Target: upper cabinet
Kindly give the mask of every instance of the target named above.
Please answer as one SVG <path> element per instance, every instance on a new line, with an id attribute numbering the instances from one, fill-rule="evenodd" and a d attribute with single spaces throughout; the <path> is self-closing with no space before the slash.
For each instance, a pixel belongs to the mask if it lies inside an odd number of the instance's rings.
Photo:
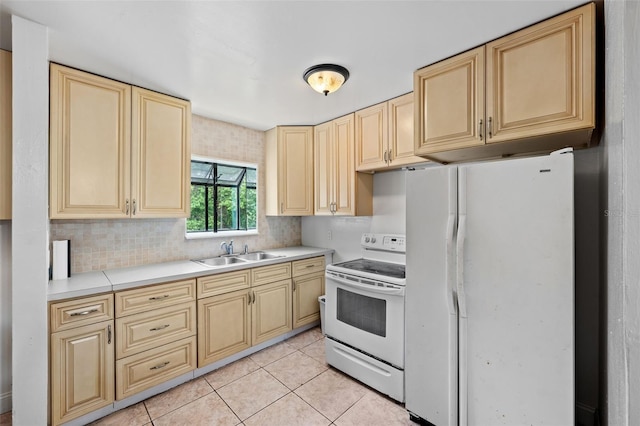
<path id="1" fill-rule="evenodd" d="M 315 197 L 315 215 L 372 215 L 373 180 L 371 175 L 355 173 L 354 113 L 345 116 L 314 127 L 314 153 L 315 165 L 314 169 Z"/>
<path id="2" fill-rule="evenodd" d="M 9 51 L 0 50 L 0 220 L 7 219 L 11 219 L 12 203 L 12 57 Z"/>
<path id="3" fill-rule="evenodd" d="M 387 170 L 426 161 L 422 158 L 414 155 L 414 119 L 413 94 L 410 93 L 355 112 L 356 170 L 369 172 Z"/>
<path id="4" fill-rule="evenodd" d="M 300 216 L 313 215 L 313 126 L 280 126 L 266 132 L 266 214 L 270 216 Z"/>
<path id="5" fill-rule="evenodd" d="M 52 64 L 50 78 L 50 215 L 51 219 L 74 218 L 186 217 L 189 213 L 190 161 L 190 106 L 189 102 L 142 89 L 74 69 Z"/>
<path id="6" fill-rule="evenodd" d="M 415 153 L 440 162 L 462 161 L 481 158 L 507 156 L 520 153 L 549 151 L 567 146 L 582 147 L 589 146 L 595 123 L 595 5 L 591 3 L 504 37 L 472 50 L 414 72 L 415 110 Z"/>

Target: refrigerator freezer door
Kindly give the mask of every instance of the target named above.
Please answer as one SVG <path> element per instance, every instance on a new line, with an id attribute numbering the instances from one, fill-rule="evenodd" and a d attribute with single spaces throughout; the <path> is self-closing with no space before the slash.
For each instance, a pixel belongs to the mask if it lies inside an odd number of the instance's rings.
<path id="1" fill-rule="evenodd" d="M 457 425 L 457 311 L 455 295 L 456 269 L 455 260 L 455 232 L 457 221 L 457 169 L 453 167 L 435 167 L 424 170 L 411 171 L 406 173 L 407 218 L 406 315 L 405 392 L 407 410 L 435 425 Z"/>
<path id="2" fill-rule="evenodd" d="M 466 361 L 466 376 L 460 379 L 461 404 L 466 396 L 466 407 L 461 407 L 461 426 L 468 415 L 468 425 L 574 425 L 574 314 L 573 155 L 565 154 L 465 166 L 460 167 L 461 188 L 458 201 L 466 210 L 466 231 L 463 256 L 464 280 L 463 286 L 466 302 L 466 318 L 461 318 L 460 359 Z M 462 377 L 465 367 L 461 365 L 460 373 Z"/>

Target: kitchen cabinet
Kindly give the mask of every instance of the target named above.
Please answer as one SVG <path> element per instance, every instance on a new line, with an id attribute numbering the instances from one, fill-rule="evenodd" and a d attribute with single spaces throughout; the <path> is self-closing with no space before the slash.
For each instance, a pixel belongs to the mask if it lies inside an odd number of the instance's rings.
<path id="1" fill-rule="evenodd" d="M 315 186 L 314 197 L 315 215 L 372 215 L 373 180 L 371 175 L 356 173 L 355 167 L 354 113 L 314 127 L 314 156 L 315 164 L 314 171 L 315 177 L 314 182 Z"/>
<path id="2" fill-rule="evenodd" d="M 202 367 L 292 330 L 291 305 L 291 262 L 278 264 L 198 278 L 198 366 Z"/>
<path id="3" fill-rule="evenodd" d="M 485 45 L 416 71 L 414 75 L 415 109 L 415 154 L 442 162 L 461 161 L 534 152 L 547 152 L 567 146 L 588 147 L 595 124 L 595 5 L 591 3 L 491 42 Z"/>
<path id="4" fill-rule="evenodd" d="M 292 330 L 291 302 L 291 279 L 286 279 L 272 283 L 252 287 L 252 344 L 255 345 Z"/>
<path id="5" fill-rule="evenodd" d="M 265 211 L 268 216 L 300 216 L 313 215 L 313 126 L 280 126 L 266 132 L 266 194 Z"/>
<path id="6" fill-rule="evenodd" d="M 196 309 L 196 279 L 186 280 L 116 292 L 115 324 L 116 328 L 116 399 L 120 400 L 195 369 L 197 356 L 196 339 L 197 322 Z"/>
<path id="7" fill-rule="evenodd" d="M 12 203 L 12 56 L 11 52 L 0 50 L 0 220 L 11 219 Z"/>
<path id="8" fill-rule="evenodd" d="M 384 171 L 398 168 L 413 164 L 426 162 L 426 160 L 414 155 L 414 122 L 413 93 L 406 94 L 356 112 L 356 170 L 362 172 Z"/>
<path id="9" fill-rule="evenodd" d="M 50 387 L 51 424 L 58 425 L 113 403 L 114 399 L 114 384 L 113 295 L 109 294 L 54 303 L 50 304 Z"/>
<path id="10" fill-rule="evenodd" d="M 318 298 L 324 294 L 325 284 L 325 263 L 324 256 L 297 261 L 292 262 L 293 308 L 293 329 L 320 320 L 320 310 Z"/>
<path id="11" fill-rule="evenodd" d="M 187 217 L 189 213 L 190 181 L 190 103 L 185 101 L 77 70 L 51 63 L 50 80 L 50 219 L 74 218 Z"/>

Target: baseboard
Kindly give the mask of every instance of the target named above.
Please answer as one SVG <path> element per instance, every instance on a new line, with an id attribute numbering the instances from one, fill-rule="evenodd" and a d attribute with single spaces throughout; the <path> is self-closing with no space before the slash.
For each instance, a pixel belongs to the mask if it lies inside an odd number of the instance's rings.
<path id="1" fill-rule="evenodd" d="M 12 409 L 12 392 L 10 391 L 0 394 L 0 414 L 11 411 Z"/>
<path id="2" fill-rule="evenodd" d="M 599 422 L 597 422 L 596 415 L 596 408 L 577 402 L 576 405 L 575 416 L 576 414 L 575 423 L 576 426 L 599 426 Z"/>

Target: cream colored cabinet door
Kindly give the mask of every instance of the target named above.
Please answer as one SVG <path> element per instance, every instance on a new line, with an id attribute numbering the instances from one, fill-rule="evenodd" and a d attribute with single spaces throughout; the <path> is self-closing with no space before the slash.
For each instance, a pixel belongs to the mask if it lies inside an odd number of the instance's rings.
<path id="1" fill-rule="evenodd" d="M 269 130 L 266 135 L 266 189 L 267 187 L 266 214 L 276 216 L 300 216 L 313 215 L 314 210 L 313 205 L 313 126 L 283 126 Z"/>
<path id="2" fill-rule="evenodd" d="M 427 155 L 431 153 L 470 147 L 484 144 L 484 92 L 485 88 L 484 79 L 485 72 L 484 63 L 485 46 L 472 50 L 416 71 L 414 75 L 414 120 L 415 126 L 414 151 L 415 155 Z"/>
<path id="3" fill-rule="evenodd" d="M 372 215 L 372 175 L 355 173 L 355 145 L 354 114 L 350 114 L 314 127 L 315 161 L 315 215 Z"/>
<path id="4" fill-rule="evenodd" d="M 12 96 L 12 57 L 9 51 L 0 50 L 0 220 L 11 219 L 12 203 Z"/>
<path id="5" fill-rule="evenodd" d="M 292 310 L 291 287 L 291 279 L 280 281 L 251 288 L 252 298 L 251 313 L 252 325 L 252 340 L 253 346 L 292 330 Z"/>
<path id="6" fill-rule="evenodd" d="M 130 145 L 131 87 L 125 84 L 80 71 L 52 64 L 50 74 L 50 218 L 120 218 L 129 216 L 130 192 Z"/>
<path id="7" fill-rule="evenodd" d="M 355 117 L 356 171 L 370 171 L 387 167 L 388 133 L 387 103 L 384 102 L 355 112 Z"/>
<path id="8" fill-rule="evenodd" d="M 131 211 L 133 217 L 188 217 L 190 210 L 190 169 L 191 149 L 190 145 L 191 111 L 189 102 L 134 86 L 132 93 L 132 202 Z"/>
<path id="9" fill-rule="evenodd" d="M 486 47 L 487 127 L 487 143 L 491 143 L 580 129 L 595 127 L 594 84 L 595 5 L 591 3 L 579 8 L 489 43 Z"/>
<path id="10" fill-rule="evenodd" d="M 423 162 L 425 162 L 425 158 L 414 156 L 414 96 L 412 92 L 390 100 L 388 101 L 389 129 L 387 164 L 391 168 L 395 168 Z"/>
<path id="11" fill-rule="evenodd" d="M 320 316 L 318 297 L 324 294 L 325 282 L 324 270 L 323 272 L 305 275 L 299 277 L 293 278 L 293 329 L 319 320 Z"/>
<path id="12" fill-rule="evenodd" d="M 251 346 L 251 292 L 247 290 L 241 290 L 202 299 L 198 301 L 198 366 L 201 367 L 239 352 Z"/>
<path id="13" fill-rule="evenodd" d="M 314 195 L 314 201 L 315 215 L 330 215 L 333 213 L 334 191 L 334 171 L 335 163 L 334 159 L 333 132 L 333 121 L 314 126 L 314 184 L 315 188 Z"/>
<path id="14" fill-rule="evenodd" d="M 111 404 L 114 400 L 114 342 L 112 337 L 114 321 L 105 321 L 51 334 L 51 393 L 51 421 L 53 425 L 60 424 Z"/>

